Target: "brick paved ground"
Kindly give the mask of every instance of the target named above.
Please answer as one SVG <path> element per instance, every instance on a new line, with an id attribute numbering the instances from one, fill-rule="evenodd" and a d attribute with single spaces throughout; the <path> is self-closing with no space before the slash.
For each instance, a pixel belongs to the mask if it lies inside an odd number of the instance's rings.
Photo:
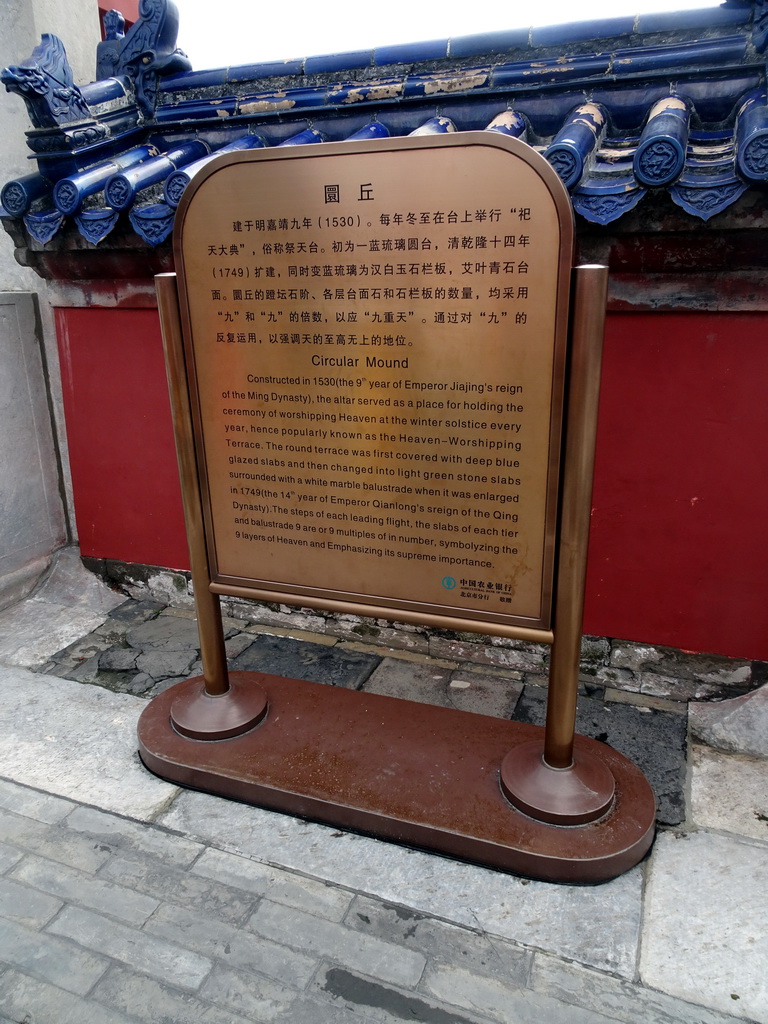
<path id="1" fill-rule="evenodd" d="M 24 642 L 0 652 L 0 1024 L 137 1024 L 242 1024 L 246 1022 L 422 1024 L 768 1024 L 768 989 L 764 955 L 768 902 L 765 761 L 696 747 L 686 770 L 685 709 L 654 697 L 614 695 L 593 685 L 580 700 L 580 728 L 635 756 L 654 783 L 664 822 L 650 857 L 622 877 L 599 887 L 553 887 L 171 786 L 148 774 L 136 756 L 136 722 L 148 696 L 195 669 L 196 637 L 190 616 L 138 601 L 82 618 L 37 597 L 0 621 L 9 638 L 25 625 Z M 230 655 L 260 669 L 528 720 L 541 715 L 542 691 L 533 678 L 495 666 L 384 648 L 283 628 L 260 628 L 232 620 L 227 624 Z M 67 639 L 52 647 L 50 633 Z"/>
<path id="2" fill-rule="evenodd" d="M 0 781 L 0 1011 L 6 1020 L 31 1024 L 240 1024 L 255 1022 L 302 1024 L 421 1021 L 430 1024 L 603 1024 L 616 1021 L 715 1023 L 729 1018 L 595 972 L 589 972 L 550 956 L 380 900 L 195 842 L 160 826 L 138 822 L 6 781 Z"/>

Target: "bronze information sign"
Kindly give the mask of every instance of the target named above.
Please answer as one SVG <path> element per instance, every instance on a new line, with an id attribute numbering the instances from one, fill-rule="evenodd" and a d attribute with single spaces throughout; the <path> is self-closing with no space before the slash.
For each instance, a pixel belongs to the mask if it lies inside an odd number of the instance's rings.
<path id="1" fill-rule="evenodd" d="M 179 207 L 176 251 L 208 549 L 214 586 L 287 599 L 370 606 L 370 614 L 443 616 L 484 622 L 489 632 L 513 625 L 548 630 L 551 620 L 564 366 L 573 232 L 570 205 L 557 175 L 525 145 L 491 132 L 234 153 L 193 182 Z"/>
<path id="2" fill-rule="evenodd" d="M 138 723 L 140 756 L 153 771 L 174 782 L 546 879 L 582 882 L 604 881 L 639 862 L 653 840 L 654 794 L 637 767 L 606 745 L 574 735 L 607 268 L 583 265 L 571 271 L 573 217 L 566 191 L 546 161 L 523 143 L 490 132 L 242 152 L 213 161 L 187 189 L 177 214 L 175 249 L 178 272 L 156 278 L 201 644 L 202 675 L 177 684 L 151 701 Z M 221 593 L 552 643 L 545 728 L 255 671 L 228 671 L 219 599 Z"/>

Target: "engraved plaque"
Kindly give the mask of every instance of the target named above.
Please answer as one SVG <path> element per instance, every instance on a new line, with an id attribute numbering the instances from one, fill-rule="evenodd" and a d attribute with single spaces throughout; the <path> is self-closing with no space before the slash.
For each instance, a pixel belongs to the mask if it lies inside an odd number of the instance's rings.
<path id="1" fill-rule="evenodd" d="M 548 163 L 522 143 L 490 132 L 240 152 L 212 163 L 185 193 L 176 219 L 175 249 L 212 580 L 220 585 L 411 612 L 548 629 L 551 617 L 563 384 L 573 229 L 568 195 Z"/>

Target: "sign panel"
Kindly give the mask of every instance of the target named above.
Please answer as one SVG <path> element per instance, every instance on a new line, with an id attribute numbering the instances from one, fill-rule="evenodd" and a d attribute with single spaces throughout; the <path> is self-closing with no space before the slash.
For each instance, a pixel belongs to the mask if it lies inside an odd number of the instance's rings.
<path id="1" fill-rule="evenodd" d="M 235 153 L 215 162 L 187 189 L 176 219 L 175 250 L 213 583 L 429 614 L 546 628 L 550 625 L 568 296 L 572 249 L 572 217 L 567 194 L 548 163 L 522 143 L 488 132 Z"/>

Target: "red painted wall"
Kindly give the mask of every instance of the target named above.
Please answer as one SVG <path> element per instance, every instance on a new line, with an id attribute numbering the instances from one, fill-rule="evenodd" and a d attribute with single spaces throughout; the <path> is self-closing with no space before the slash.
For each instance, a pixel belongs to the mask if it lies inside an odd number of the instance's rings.
<path id="1" fill-rule="evenodd" d="M 187 569 L 188 557 L 159 322 L 155 309 L 57 309 L 56 313 L 65 411 L 79 543 L 83 555 Z"/>
<path id="2" fill-rule="evenodd" d="M 760 313 L 611 313 L 607 321 L 585 623 L 585 632 L 737 657 L 768 659 L 768 601 L 764 598 L 768 561 L 768 475 L 765 471 L 768 431 L 764 385 L 768 377 L 768 315 Z M 57 313 L 64 393 L 78 531 L 83 555 L 183 568 L 188 564 L 159 326 L 154 309 L 59 309 Z"/>
<path id="3" fill-rule="evenodd" d="M 768 474 L 765 469 L 768 438 L 765 385 L 768 375 L 768 315 L 761 313 L 610 313 L 606 330 L 585 621 L 585 632 L 755 659 L 768 659 L 768 601 L 764 595 L 768 561 Z"/>

